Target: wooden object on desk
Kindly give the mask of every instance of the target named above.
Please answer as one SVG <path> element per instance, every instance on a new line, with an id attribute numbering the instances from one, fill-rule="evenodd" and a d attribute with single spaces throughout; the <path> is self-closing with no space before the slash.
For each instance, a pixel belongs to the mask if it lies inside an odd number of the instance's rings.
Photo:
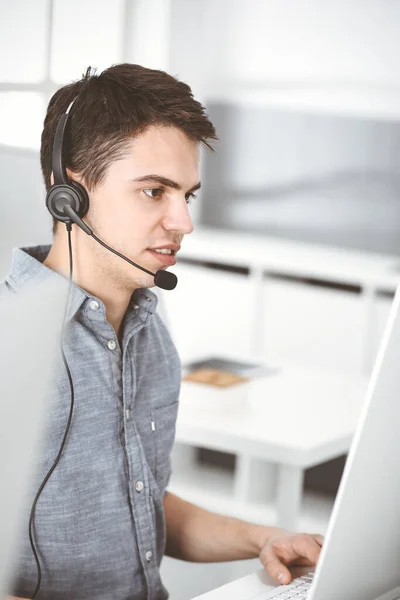
<path id="1" fill-rule="evenodd" d="M 187 381 L 221 387 L 227 387 L 248 381 L 248 379 L 233 373 L 210 368 L 200 368 L 191 372 L 183 378 L 183 381 Z"/>

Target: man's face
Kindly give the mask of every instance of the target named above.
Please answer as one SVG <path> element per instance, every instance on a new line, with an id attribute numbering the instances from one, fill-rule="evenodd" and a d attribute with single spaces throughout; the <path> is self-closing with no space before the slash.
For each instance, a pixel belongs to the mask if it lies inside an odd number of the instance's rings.
<path id="1" fill-rule="evenodd" d="M 90 207 L 86 220 L 96 235 L 110 246 L 140 265 L 153 272 L 166 268 L 176 262 L 175 254 L 178 250 L 184 236 L 193 230 L 188 204 L 199 185 L 199 146 L 177 128 L 151 126 L 141 135 L 133 139 L 125 156 L 109 165 L 104 182 L 89 194 Z M 119 288 L 131 291 L 139 287 L 150 287 L 154 285 L 153 277 L 137 269 L 100 246 L 93 240 L 93 255 L 103 277 L 113 281 Z M 155 252 L 154 248 L 174 250 L 172 254 Z"/>

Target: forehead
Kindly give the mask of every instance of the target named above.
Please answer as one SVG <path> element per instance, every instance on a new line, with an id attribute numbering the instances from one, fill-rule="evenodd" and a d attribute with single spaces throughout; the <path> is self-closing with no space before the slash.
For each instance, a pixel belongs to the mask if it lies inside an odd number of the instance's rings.
<path id="1" fill-rule="evenodd" d="M 130 169 L 130 176 L 137 177 L 152 173 L 175 179 L 181 183 L 190 183 L 189 187 L 198 182 L 200 152 L 198 143 L 191 140 L 180 130 L 174 127 L 161 127 L 151 126 L 145 130 L 143 134 L 136 137 L 128 144 L 127 152 L 123 160 L 125 167 Z"/>

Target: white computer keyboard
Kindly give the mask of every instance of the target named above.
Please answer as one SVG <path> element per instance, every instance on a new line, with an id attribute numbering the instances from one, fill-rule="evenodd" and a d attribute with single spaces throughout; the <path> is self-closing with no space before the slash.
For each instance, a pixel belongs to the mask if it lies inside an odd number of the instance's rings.
<path id="1" fill-rule="evenodd" d="M 306 599 L 313 580 L 314 573 L 311 572 L 306 575 L 304 575 L 293 580 L 289 585 L 281 586 L 272 591 L 270 591 L 264 595 L 257 596 L 256 600 L 271 600 L 269 599 L 278 600 L 292 600 L 290 599 L 301 600 Z"/>

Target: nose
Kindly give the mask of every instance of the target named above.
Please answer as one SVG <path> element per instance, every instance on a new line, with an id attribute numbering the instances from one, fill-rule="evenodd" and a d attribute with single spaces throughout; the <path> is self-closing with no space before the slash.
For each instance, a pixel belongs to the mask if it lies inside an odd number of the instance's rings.
<path id="1" fill-rule="evenodd" d="M 168 211 L 163 220 L 163 226 L 166 231 L 176 231 L 182 234 L 190 234 L 193 230 L 193 223 L 189 211 L 189 206 L 187 203 L 185 198 L 181 198 L 173 200 L 170 205 Z"/>

